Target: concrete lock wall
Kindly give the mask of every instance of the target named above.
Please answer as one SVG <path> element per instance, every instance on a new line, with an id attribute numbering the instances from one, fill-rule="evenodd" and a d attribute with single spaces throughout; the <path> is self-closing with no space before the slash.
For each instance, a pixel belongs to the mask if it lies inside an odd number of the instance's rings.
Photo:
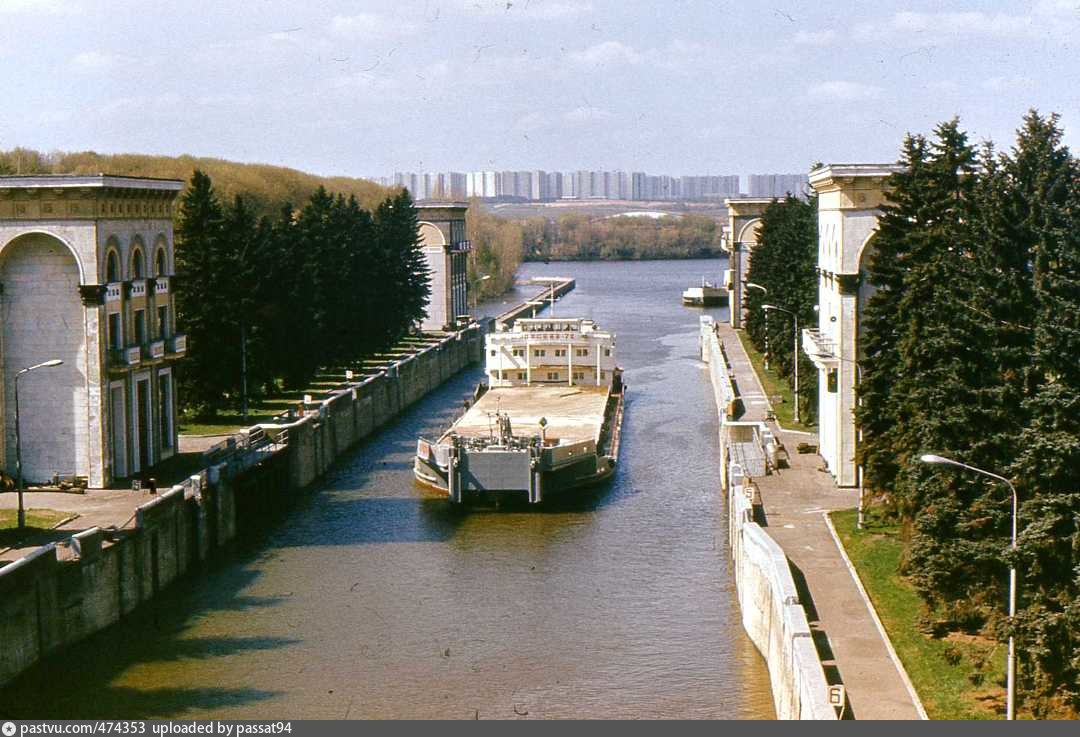
<path id="1" fill-rule="evenodd" d="M 257 426 L 276 442 L 268 449 L 251 450 L 210 467 L 136 508 L 133 528 L 84 530 L 61 544 L 51 543 L 0 569 L 0 686 L 44 657 L 114 623 L 181 577 L 195 572 L 223 546 L 254 526 L 250 521 L 267 510 L 286 505 L 294 492 L 313 483 L 344 453 L 417 400 L 482 356 L 483 331 L 474 325 L 373 376 L 333 394 L 298 421 L 285 425 Z"/>
<path id="2" fill-rule="evenodd" d="M 787 559 L 781 548 L 753 518 L 754 488 L 743 467 L 732 455 L 733 437 L 743 444 L 750 431 L 760 444 L 772 434 L 763 423 L 732 423 L 732 411 L 736 395 L 727 367 L 727 360 L 716 334 L 712 317 L 702 316 L 699 336 L 702 360 L 707 361 L 720 419 L 721 477 L 728 505 L 729 543 L 744 629 L 766 661 L 777 715 L 781 719 L 837 720 L 837 712 L 829 703 L 827 681 Z"/>

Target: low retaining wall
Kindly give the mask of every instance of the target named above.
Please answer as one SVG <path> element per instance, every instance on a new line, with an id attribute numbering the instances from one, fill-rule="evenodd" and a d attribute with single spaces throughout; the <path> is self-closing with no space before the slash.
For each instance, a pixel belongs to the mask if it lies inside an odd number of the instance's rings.
<path id="1" fill-rule="evenodd" d="M 386 368 L 383 372 L 337 391 L 300 420 L 285 425 L 259 425 L 271 442 L 235 455 L 139 506 L 134 516 L 134 528 L 85 530 L 60 544 L 47 545 L 0 569 L 0 686 L 46 656 L 116 622 L 177 579 L 194 570 L 268 510 L 287 504 L 293 493 L 317 480 L 338 457 L 440 384 L 482 356 L 483 330 L 474 325 Z"/>
<path id="2" fill-rule="evenodd" d="M 712 317 L 704 316 L 701 320 L 700 344 L 702 359 L 708 363 L 721 423 L 720 433 L 722 482 L 728 506 L 729 541 L 744 629 L 766 660 L 777 717 L 781 719 L 807 719 L 836 720 L 837 712 L 829 702 L 829 689 L 803 606 L 800 601 L 786 556 L 780 547 L 754 519 L 755 489 L 741 461 L 744 456 L 753 455 L 754 461 L 765 456 L 765 448 L 770 445 L 771 433 L 763 423 L 733 423 L 732 416 L 736 396 L 728 370 L 726 357 L 714 330 Z M 752 444 L 762 449 L 760 455 L 740 452 L 739 445 Z"/>

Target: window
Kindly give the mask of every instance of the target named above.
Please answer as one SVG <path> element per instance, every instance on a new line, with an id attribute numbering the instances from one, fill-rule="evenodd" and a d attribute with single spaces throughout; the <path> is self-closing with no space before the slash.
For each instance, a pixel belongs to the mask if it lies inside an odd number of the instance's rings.
<path id="1" fill-rule="evenodd" d="M 526 372 L 518 372 L 517 376 L 518 380 L 522 381 L 526 380 L 527 376 Z"/>
<path id="2" fill-rule="evenodd" d="M 132 259 L 132 279 L 139 279 L 144 278 L 146 272 L 144 255 L 142 249 L 137 247 L 133 250 Z"/>
<path id="3" fill-rule="evenodd" d="M 123 348 L 123 339 L 121 323 L 121 317 L 120 313 L 110 313 L 108 316 L 108 344 L 113 348 L 118 350 Z"/>
<path id="4" fill-rule="evenodd" d="M 167 273 L 167 264 L 166 251 L 162 246 L 157 249 L 156 260 L 156 276 L 165 276 Z"/>
<path id="5" fill-rule="evenodd" d="M 524 357 L 525 353 L 524 349 L 518 348 L 513 348 L 512 351 L 512 356 L 517 357 Z"/>
<path id="6" fill-rule="evenodd" d="M 559 374 L 556 372 L 547 372 L 547 381 L 559 381 Z"/>
<path id="7" fill-rule="evenodd" d="M 171 449 L 173 445 L 172 389 L 171 374 L 159 374 L 159 391 L 160 407 L 158 415 L 160 422 L 160 433 L 161 441 L 163 449 Z"/>
<path id="8" fill-rule="evenodd" d="M 573 379 L 576 380 L 582 381 L 586 378 L 584 372 L 580 372 L 576 371 L 574 372 L 573 373 Z"/>
<path id="9" fill-rule="evenodd" d="M 497 351 L 494 349 L 493 348 L 490 352 L 490 356 L 494 357 L 495 356 L 497 355 Z"/>
<path id="10" fill-rule="evenodd" d="M 134 311 L 134 330 L 137 343 L 142 344 L 147 343 L 147 334 L 146 313 L 146 309 L 139 309 Z"/>
<path id="11" fill-rule="evenodd" d="M 534 351 L 534 357 L 545 357 L 546 355 L 546 350 L 544 349 L 537 349 L 535 350 Z"/>
<path id="12" fill-rule="evenodd" d="M 165 338 L 169 336 L 168 325 L 168 309 L 167 305 L 162 305 L 157 307 L 158 325 L 158 338 Z"/>
<path id="13" fill-rule="evenodd" d="M 575 355 L 578 357 L 588 357 L 589 353 L 588 348 L 579 348 L 575 350 Z"/>
<path id="14" fill-rule="evenodd" d="M 606 378 L 606 372 L 601 370 L 600 375 L 601 380 L 607 379 Z"/>
<path id="15" fill-rule="evenodd" d="M 567 352 L 566 349 L 556 349 L 555 352 L 555 357 L 565 357 Z"/>
<path id="16" fill-rule="evenodd" d="M 107 255 L 106 268 L 106 281 L 109 283 L 120 282 L 119 258 L 115 250 L 110 250 Z"/>
<path id="17" fill-rule="evenodd" d="M 610 348 L 606 348 L 605 347 L 604 352 L 605 357 L 610 357 L 611 355 L 611 350 Z"/>

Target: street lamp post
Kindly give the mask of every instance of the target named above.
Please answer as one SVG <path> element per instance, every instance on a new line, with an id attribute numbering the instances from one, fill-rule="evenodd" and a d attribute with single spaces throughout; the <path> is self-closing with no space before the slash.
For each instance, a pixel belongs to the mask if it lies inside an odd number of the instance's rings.
<path id="1" fill-rule="evenodd" d="M 1013 560 L 1010 567 L 1009 616 L 1010 630 L 1007 661 L 1007 720 L 1015 720 L 1015 640 L 1012 630 L 1015 620 L 1016 611 L 1017 577 L 1015 559 L 1017 548 L 1018 495 L 1014 486 L 1007 478 L 973 466 L 932 454 L 924 454 L 919 458 L 923 463 L 949 465 L 977 473 L 1001 482 L 1008 486 L 1012 495 L 1011 549 L 1013 553 Z"/>
<path id="2" fill-rule="evenodd" d="M 769 368 L 769 343 L 768 312 L 766 309 L 765 314 L 765 345 L 764 366 L 765 370 Z M 768 291 L 766 287 L 752 282 L 746 282 L 746 286 L 749 288 L 755 288 L 767 295 Z"/>
<path id="3" fill-rule="evenodd" d="M 799 341 L 798 318 L 796 313 L 788 309 L 769 304 L 763 304 L 761 308 L 767 312 L 774 309 L 785 313 L 791 315 L 794 321 L 794 335 L 793 356 L 794 378 L 794 400 L 793 423 L 800 423 L 799 396 L 799 375 L 798 371 L 799 359 Z"/>
<path id="4" fill-rule="evenodd" d="M 17 526 L 21 531 L 25 526 L 25 514 L 23 481 L 21 456 L 20 419 L 18 388 L 18 380 L 22 375 L 38 369 L 59 366 L 64 362 L 56 358 L 24 368 L 16 373 L 14 381 L 15 436 L 16 454 L 16 466 L 18 503 Z"/>
<path id="5" fill-rule="evenodd" d="M 492 278 L 490 274 L 485 274 L 480 276 L 476 281 L 476 287 L 473 291 L 473 310 L 477 309 L 479 296 L 479 287 L 481 283 Z"/>

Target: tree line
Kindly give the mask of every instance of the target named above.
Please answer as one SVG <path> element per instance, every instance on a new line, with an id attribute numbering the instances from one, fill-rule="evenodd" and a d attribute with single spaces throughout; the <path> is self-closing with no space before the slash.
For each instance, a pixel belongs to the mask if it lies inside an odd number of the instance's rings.
<path id="1" fill-rule="evenodd" d="M 931 137 L 909 134 L 903 143 L 898 172 L 888 180 L 888 195 L 866 268 L 866 278 L 876 289 L 862 312 L 860 405 L 855 416 L 864 436 L 859 455 L 867 485 L 878 492 L 903 524 L 907 546 L 904 569 L 927 604 L 927 630 L 977 633 L 1003 640 L 1012 632 L 1018 640 L 1020 696 L 1037 716 L 1080 710 L 1080 163 L 1063 144 L 1058 116 L 1029 112 L 1008 151 L 998 151 L 990 142 L 975 148 L 955 119 L 938 125 Z M 945 456 L 1010 478 L 1020 495 L 1019 544 L 1016 554 L 1010 551 L 1012 497 L 1007 485 L 979 475 L 918 460 L 927 453 Z M 1019 568 L 1019 612 L 1014 624 L 1007 621 L 1008 566 Z"/>
<path id="2" fill-rule="evenodd" d="M 249 395 L 272 394 L 282 388 L 303 388 L 323 365 L 348 365 L 391 345 L 420 321 L 428 300 L 428 275 L 418 243 L 418 215 L 407 190 L 386 197 L 372 210 L 362 208 L 355 196 L 332 195 L 320 185 L 301 208 L 282 204 L 276 217 L 258 216 L 242 195 L 222 204 L 208 175 L 196 170 L 180 202 L 176 239 L 178 321 L 192 342 L 181 378 L 181 398 L 189 411 L 205 416 L 240 407 L 245 363 Z"/>
<path id="3" fill-rule="evenodd" d="M 816 423 L 818 386 L 816 368 L 801 349 L 801 335 L 797 351 L 793 333 L 794 326 L 791 315 L 775 310 L 766 313 L 762 306 L 769 304 L 788 310 L 798 316 L 799 328 L 816 326 L 818 233 L 817 226 L 817 198 L 799 199 L 790 195 L 782 200 L 774 200 L 763 212 L 758 233 L 758 242 L 749 255 L 750 263 L 746 280 L 765 288 L 767 293 L 755 288 L 744 288 L 745 324 L 747 335 L 759 351 L 766 354 L 770 366 L 794 387 L 794 361 L 799 361 L 800 388 L 799 405 L 801 419 L 807 424 Z"/>
<path id="4" fill-rule="evenodd" d="M 574 261 L 709 258 L 722 256 L 721 224 L 713 218 L 691 214 L 653 218 L 621 216 L 596 219 L 582 213 L 567 213 L 555 219 L 538 216 L 518 219 L 503 218 L 483 211 L 477 202 L 470 210 L 470 220 L 487 236 L 484 240 L 491 249 L 487 266 L 492 269 L 495 262 L 506 262 L 503 271 L 508 273 L 512 264 L 514 271 L 521 261 Z M 494 293 L 504 292 L 509 285 Z"/>
<path id="5" fill-rule="evenodd" d="M 275 216 L 282 202 L 298 203 L 306 201 L 321 186 L 330 191 L 356 197 L 363 208 L 375 208 L 386 194 L 386 189 L 369 180 L 349 177 L 324 177 L 284 167 L 253 163 L 242 163 L 209 157 L 148 155 L 135 153 L 121 154 L 101 154 L 93 151 L 44 153 L 27 147 L 0 151 L 0 174 L 96 174 L 102 171 L 113 175 L 167 178 L 189 181 L 196 169 L 210 176 L 223 202 L 231 202 L 237 194 L 242 195 L 247 206 L 259 216 Z"/>

